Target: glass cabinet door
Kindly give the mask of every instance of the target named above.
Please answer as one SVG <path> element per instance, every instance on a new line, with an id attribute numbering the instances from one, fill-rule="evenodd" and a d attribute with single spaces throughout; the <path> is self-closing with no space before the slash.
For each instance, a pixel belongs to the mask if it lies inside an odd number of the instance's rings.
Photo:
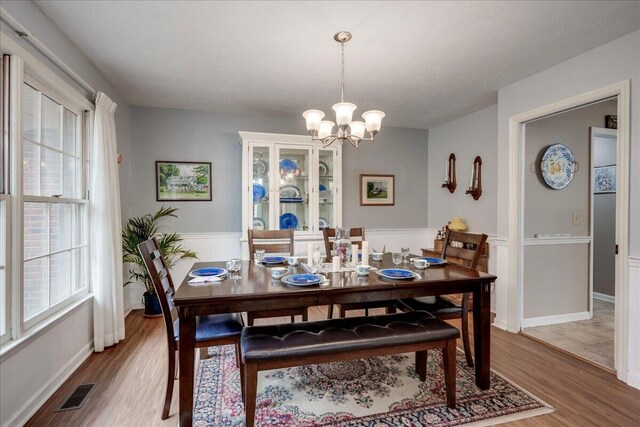
<path id="1" fill-rule="evenodd" d="M 279 206 L 277 218 L 278 223 L 275 229 L 293 229 L 299 231 L 310 231 L 310 197 L 312 180 L 311 163 L 311 150 L 307 148 L 298 148 L 279 146 L 277 159 L 278 163 L 276 180 L 278 181 L 277 192 L 279 199 Z"/>
<path id="2" fill-rule="evenodd" d="M 252 228 L 255 230 L 267 230 L 271 228 L 270 219 L 270 184 L 269 179 L 270 163 L 270 148 L 261 146 L 253 146 L 251 151 L 252 179 L 253 186 L 252 191 L 253 195 L 252 200 L 253 207 L 252 212 L 253 216 L 252 221 Z"/>
<path id="3" fill-rule="evenodd" d="M 335 228 L 334 208 L 335 192 L 335 182 L 333 173 L 335 164 L 335 151 L 324 149 L 319 149 L 318 175 L 319 179 L 318 190 L 318 201 L 319 205 L 318 216 L 318 231 L 326 227 Z"/>

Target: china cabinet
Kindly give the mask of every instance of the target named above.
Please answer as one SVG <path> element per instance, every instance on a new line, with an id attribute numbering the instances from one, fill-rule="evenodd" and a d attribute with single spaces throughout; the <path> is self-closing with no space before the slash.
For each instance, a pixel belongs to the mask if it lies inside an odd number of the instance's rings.
<path id="1" fill-rule="evenodd" d="M 239 132 L 242 149 L 242 211 L 243 243 L 246 241 L 246 232 L 247 228 L 271 230 L 294 229 L 296 242 L 315 242 L 322 243 L 322 228 L 342 226 L 342 163 L 340 146 L 323 148 L 321 144 L 313 141 L 307 136 L 245 132 Z M 296 245 L 296 252 L 305 252 L 301 245 Z M 243 244 L 245 250 L 247 245 Z"/>

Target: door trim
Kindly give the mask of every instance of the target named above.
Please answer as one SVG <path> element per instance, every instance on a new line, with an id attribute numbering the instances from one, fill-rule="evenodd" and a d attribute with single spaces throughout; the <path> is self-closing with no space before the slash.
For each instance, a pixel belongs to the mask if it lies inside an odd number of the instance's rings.
<path id="1" fill-rule="evenodd" d="M 615 306 L 615 364 L 618 378 L 626 383 L 628 371 L 629 286 L 627 261 L 628 257 L 629 199 L 630 81 L 626 80 L 611 85 L 553 103 L 509 118 L 508 166 L 509 170 L 508 197 L 508 243 L 509 257 L 507 281 L 507 329 L 512 332 L 518 332 L 522 329 L 524 290 L 523 276 L 524 266 L 524 174 L 526 168 L 524 162 L 524 124 L 532 120 L 609 98 L 617 96 L 618 132 L 617 161 L 616 226 L 616 240 L 619 250 L 616 260 L 616 282 L 615 286 L 617 299 L 620 303 Z"/>

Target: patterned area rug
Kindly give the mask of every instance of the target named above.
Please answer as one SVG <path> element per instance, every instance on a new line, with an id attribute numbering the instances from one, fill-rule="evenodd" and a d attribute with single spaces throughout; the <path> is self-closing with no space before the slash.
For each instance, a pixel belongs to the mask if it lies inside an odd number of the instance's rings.
<path id="1" fill-rule="evenodd" d="M 373 427 L 394 426 L 440 426 L 489 425 L 531 417 L 552 412 L 552 407 L 494 372 L 491 373 L 491 390 L 482 391 L 476 387 L 473 369 L 467 367 L 463 354 L 459 353 L 457 359 L 457 410 L 449 410 L 446 405 L 441 352 L 429 351 L 427 381 L 420 383 L 414 368 L 414 354 L 406 354 L 259 372 L 256 418 L 256 426 L 369 426 Z M 233 346 L 209 348 L 211 359 L 201 360 L 197 373 L 193 423 L 195 427 L 214 426 L 244 426 L 244 411 L 240 394 L 239 371 L 236 366 Z"/>

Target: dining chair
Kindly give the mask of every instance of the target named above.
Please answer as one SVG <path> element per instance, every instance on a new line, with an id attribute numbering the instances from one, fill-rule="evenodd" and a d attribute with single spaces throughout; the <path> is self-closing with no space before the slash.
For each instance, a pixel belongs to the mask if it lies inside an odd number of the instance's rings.
<path id="1" fill-rule="evenodd" d="M 268 254 L 287 254 L 292 257 L 294 253 L 294 229 L 282 230 L 258 230 L 248 229 L 248 240 L 250 257 L 250 261 L 254 261 L 254 255 L 256 250 L 264 250 Z M 253 326 L 255 319 L 276 317 L 283 316 L 290 316 L 292 324 L 295 320 L 295 316 L 300 315 L 303 321 L 308 321 L 308 308 L 302 308 L 269 309 L 247 312 L 247 320 L 248 326 Z"/>
<path id="2" fill-rule="evenodd" d="M 418 298 L 404 299 L 399 301 L 398 308 L 403 311 L 411 310 L 416 311 L 421 310 L 429 312 L 441 320 L 456 319 L 461 319 L 461 333 L 466 360 L 469 367 L 474 366 L 470 345 L 469 322 L 468 312 L 472 309 L 471 293 L 464 293 L 459 303 L 453 300 L 451 295 L 441 296 L 436 296 L 434 302 L 426 302 Z M 477 269 L 481 254 L 487 238 L 487 234 L 475 234 L 448 230 L 446 235 L 441 256 L 448 261 L 460 264 L 472 269 Z"/>
<path id="3" fill-rule="evenodd" d="M 179 322 L 178 313 L 173 301 L 175 290 L 172 279 L 164 259 L 161 254 L 158 244 L 154 237 L 139 244 L 138 248 L 148 272 L 161 305 L 166 331 L 168 347 L 168 367 L 165 399 L 162 414 L 163 420 L 168 418 L 170 410 L 176 372 L 176 353 L 179 349 Z M 236 363 L 241 373 L 241 387 L 244 387 L 243 370 L 241 365 L 242 361 L 240 343 L 240 336 L 244 325 L 240 315 L 234 313 L 200 316 L 196 317 L 196 329 L 195 334 L 196 348 L 200 348 L 201 358 L 206 358 L 207 347 L 223 345 L 234 344 L 236 349 Z"/>
<path id="4" fill-rule="evenodd" d="M 396 305 L 394 301 L 373 301 L 369 302 L 347 303 L 337 304 L 339 311 L 339 315 L 342 319 L 346 316 L 346 312 L 356 310 L 364 310 L 366 316 L 368 316 L 370 308 L 377 308 L 384 307 L 387 314 L 396 312 L 395 307 Z M 325 251 L 329 260 L 332 260 L 332 253 L 336 235 L 336 228 L 323 228 L 323 236 L 325 244 Z M 365 227 L 358 227 L 356 228 L 350 228 L 350 238 L 353 244 L 357 245 L 359 249 L 362 249 L 362 243 L 365 239 Z M 333 304 L 328 306 L 327 319 L 333 319 Z"/>

